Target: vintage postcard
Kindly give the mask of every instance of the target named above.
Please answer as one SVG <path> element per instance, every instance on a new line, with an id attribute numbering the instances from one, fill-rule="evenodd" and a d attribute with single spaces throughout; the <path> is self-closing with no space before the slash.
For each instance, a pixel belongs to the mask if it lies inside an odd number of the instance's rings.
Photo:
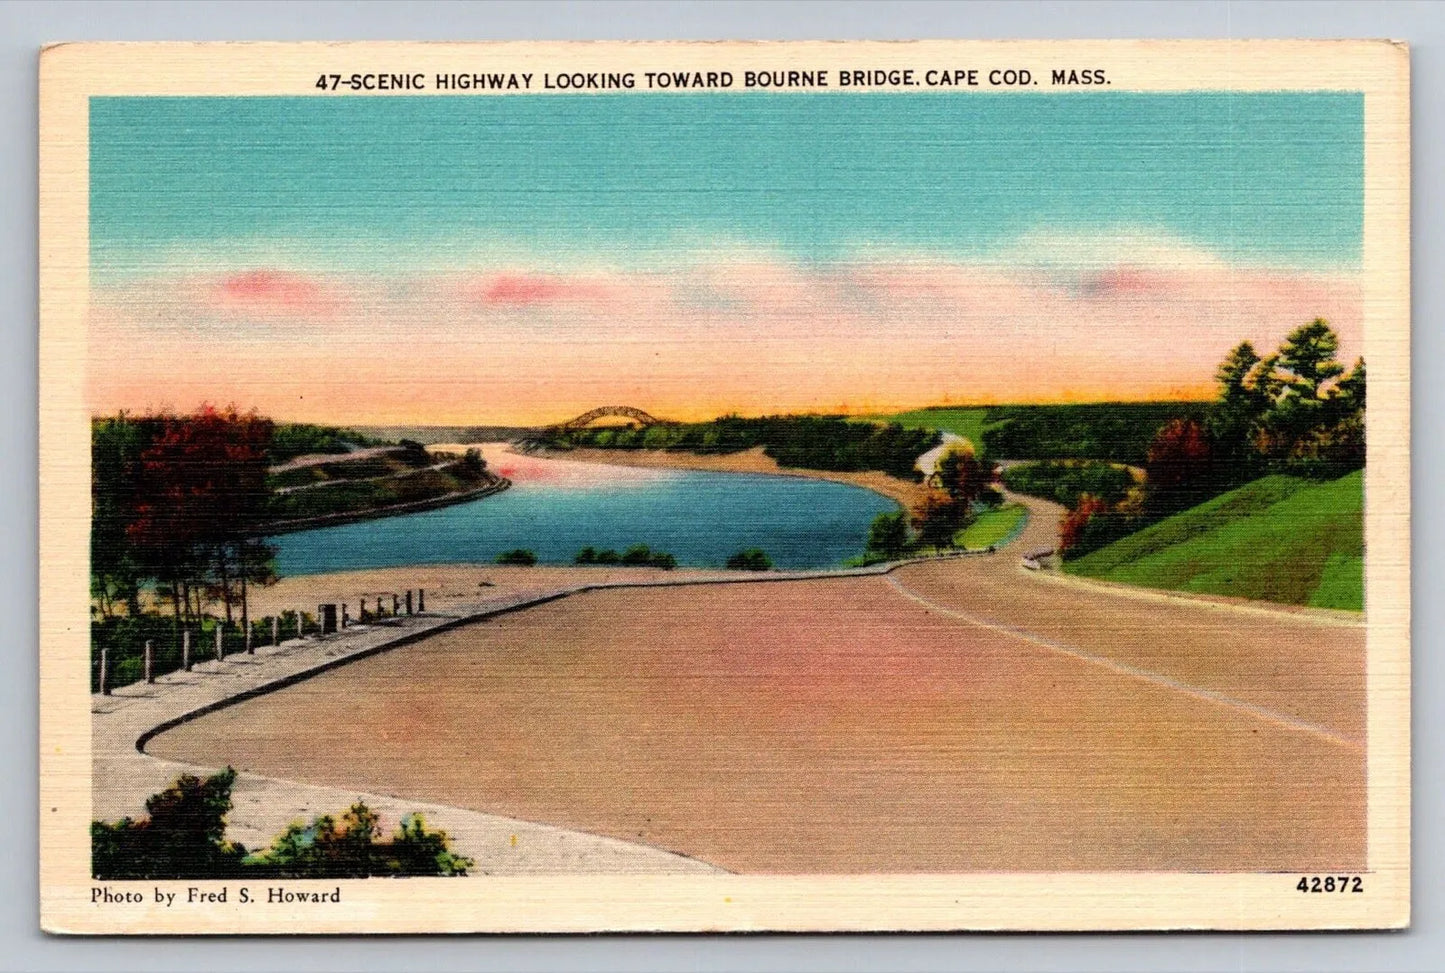
<path id="1" fill-rule="evenodd" d="M 1398 42 L 1142 42 L 283 44 L 59 44 L 41 53 L 41 914 L 47 931 L 102 934 L 684 930 L 984 930 L 1392 928 L 1409 924 L 1409 57 Z"/>

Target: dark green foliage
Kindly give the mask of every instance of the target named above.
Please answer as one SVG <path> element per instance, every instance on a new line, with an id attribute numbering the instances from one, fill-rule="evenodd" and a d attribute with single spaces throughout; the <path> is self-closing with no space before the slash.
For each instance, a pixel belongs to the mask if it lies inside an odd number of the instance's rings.
<path id="1" fill-rule="evenodd" d="M 280 464 L 298 456 L 311 454 L 348 453 L 352 448 L 382 445 L 383 441 L 363 434 L 355 430 L 301 423 L 280 423 L 275 426 L 269 450 L 269 456 L 271 464 Z"/>
<path id="2" fill-rule="evenodd" d="M 1111 505 L 1123 501 L 1135 484 L 1134 475 L 1125 467 L 1105 462 L 1074 460 L 1024 463 L 1006 468 L 1001 475 L 1004 484 L 1012 491 L 1051 500 L 1070 508 L 1076 507 L 1081 496 L 1086 493 L 1097 497 Z"/>
<path id="3" fill-rule="evenodd" d="M 102 649 L 106 649 L 109 668 L 107 680 L 112 690 L 139 681 L 144 677 L 144 645 L 147 640 L 152 642 L 154 675 L 159 676 L 181 669 L 183 664 L 182 630 L 191 632 L 191 660 L 192 664 L 215 659 L 215 629 L 223 620 L 208 615 L 188 618 L 184 625 L 178 625 L 173 617 L 155 613 L 93 618 L 91 624 L 91 692 L 100 692 L 99 676 Z M 222 643 L 225 656 L 245 651 L 244 631 L 239 624 L 224 625 Z M 272 616 L 251 619 L 253 646 L 269 645 L 272 637 Z M 297 613 L 289 610 L 281 614 L 280 638 L 287 641 L 298 636 Z M 308 613 L 304 618 L 309 631 L 315 632 L 315 617 Z"/>
<path id="4" fill-rule="evenodd" d="M 898 424 L 854 420 L 840 416 L 791 415 L 750 418 L 727 416 L 703 423 L 656 425 L 644 428 L 593 428 L 555 433 L 553 444 L 564 448 L 582 446 L 621 449 L 664 449 L 702 453 L 733 453 L 761 446 L 766 454 L 785 467 L 841 471 L 881 470 L 901 479 L 916 480 L 920 476 L 914 467 L 917 457 L 942 441 L 938 431 L 927 429 L 908 429 Z"/>
<path id="5" fill-rule="evenodd" d="M 127 818 L 113 824 L 97 821 L 92 823 L 92 873 L 97 880 L 208 878 L 230 878 L 240 876 L 246 849 L 224 840 L 225 818 L 231 807 L 230 791 L 236 772 L 229 768 L 203 781 L 191 775 L 183 775 L 170 786 L 145 802 L 149 818 L 138 821 Z"/>
<path id="6" fill-rule="evenodd" d="M 95 419 L 92 424 L 92 469 L 91 588 L 103 614 L 110 615 L 118 604 L 124 604 L 131 613 L 138 613 L 142 568 L 127 536 L 127 529 L 135 515 L 139 469 L 143 453 L 160 429 L 160 421 L 152 418 L 137 419 L 121 413 L 114 417 Z"/>
<path id="7" fill-rule="evenodd" d="M 914 512 L 913 525 L 918 535 L 918 543 L 926 547 L 939 548 L 952 547 L 955 535 L 969 523 L 971 514 L 969 505 L 938 492 L 931 492 Z"/>
<path id="8" fill-rule="evenodd" d="M 1000 406 L 988 408 L 983 452 L 990 457 L 1012 459 L 1095 459 L 1142 466 L 1156 431 L 1167 422 L 1175 419 L 1203 417 L 1208 404 L 1200 402 L 1159 402 L 1155 403 L 1105 403 L 1065 405 Z"/>
<path id="9" fill-rule="evenodd" d="M 338 820 L 326 814 L 305 825 L 297 822 L 276 838 L 268 850 L 245 861 L 246 874 L 280 878 L 360 878 L 394 876 L 464 876 L 475 862 L 449 851 L 446 832 L 427 830 L 421 814 L 409 815 L 390 841 L 379 840 L 379 817 L 363 803 L 357 802 Z"/>
<path id="10" fill-rule="evenodd" d="M 726 562 L 726 567 L 731 570 L 764 571 L 773 569 L 773 563 L 764 550 L 757 548 L 750 548 L 738 552 L 729 557 Z"/>
<path id="11" fill-rule="evenodd" d="M 1059 546 L 1061 557 L 1067 561 L 1079 558 L 1114 542 L 1142 528 L 1150 521 L 1137 511 L 1117 509 L 1088 494 L 1083 494 L 1074 508 L 1067 513 L 1061 525 Z"/>
<path id="12" fill-rule="evenodd" d="M 1339 342 L 1326 321 L 1316 319 L 1292 331 L 1276 354 L 1260 360 L 1248 342 L 1234 348 L 1217 371 L 1222 393 L 1205 418 L 1215 466 L 1216 492 L 1236 486 L 1271 471 L 1333 479 L 1364 466 L 1365 363 L 1359 359 L 1348 373 L 1335 358 Z"/>
<path id="13" fill-rule="evenodd" d="M 326 463 L 287 471 L 271 476 L 272 485 L 277 488 L 308 487 L 274 495 L 270 513 L 275 521 L 288 521 L 362 512 L 402 504 L 422 502 L 476 489 L 489 481 L 485 461 L 476 449 L 449 460 L 445 454 L 432 455 L 416 444 L 404 444 L 415 448 L 385 456 L 376 456 Z"/>
<path id="14" fill-rule="evenodd" d="M 990 489 L 995 475 L 994 464 L 979 459 L 970 445 L 948 448 L 938 461 L 935 475 L 937 484 L 954 500 L 965 505 L 970 505 L 981 498 L 985 492 Z"/>
<path id="15" fill-rule="evenodd" d="M 653 551 L 647 544 L 637 544 L 628 548 L 620 557 L 620 563 L 625 566 L 647 566 L 671 569 L 676 567 L 676 561 L 673 555 L 659 551 Z"/>
<path id="16" fill-rule="evenodd" d="M 536 565 L 538 561 L 537 555 L 532 550 L 519 548 L 504 552 L 496 556 L 495 561 L 498 565 L 532 566 Z"/>
<path id="17" fill-rule="evenodd" d="M 882 513 L 875 517 L 871 525 L 866 548 L 869 554 L 879 555 L 886 559 L 892 559 L 902 556 L 906 551 L 909 543 L 908 524 L 908 515 L 902 511 L 890 513 Z"/>
<path id="18" fill-rule="evenodd" d="M 379 816 L 358 801 L 338 821 L 329 815 L 316 818 L 310 825 L 294 824 L 276 838 L 266 852 L 248 857 L 245 847 L 225 840 L 225 819 L 232 806 L 231 790 L 237 774 L 229 768 L 204 780 L 186 774 L 145 803 L 150 818 L 137 821 L 127 818 L 115 823 L 92 821 L 92 874 L 96 880 L 273 878 L 359 878 L 383 876 L 436 876 L 465 875 L 475 862 L 449 851 L 446 832 L 427 830 L 420 814 L 407 817 L 390 840 L 379 840 Z"/>
<path id="19" fill-rule="evenodd" d="M 669 553 L 652 550 L 647 544 L 638 544 L 630 547 L 621 554 L 612 549 L 599 550 L 591 546 L 584 547 L 574 558 L 574 563 L 581 565 L 602 565 L 647 566 L 670 570 L 678 566 L 675 557 Z"/>

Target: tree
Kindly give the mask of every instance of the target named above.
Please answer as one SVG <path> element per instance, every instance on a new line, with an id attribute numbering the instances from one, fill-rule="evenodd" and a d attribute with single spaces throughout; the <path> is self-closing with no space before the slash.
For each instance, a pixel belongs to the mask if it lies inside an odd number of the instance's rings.
<path id="1" fill-rule="evenodd" d="M 901 556 L 905 553 L 908 545 L 908 532 L 907 515 L 901 511 L 890 513 L 879 513 L 871 523 L 867 546 L 868 552 L 879 555 L 891 560 Z"/>
<path id="2" fill-rule="evenodd" d="M 1324 318 L 1316 318 L 1310 323 L 1298 328 L 1287 337 L 1279 352 L 1279 367 L 1286 372 L 1286 391 L 1304 399 L 1317 400 L 1322 398 L 1323 385 L 1344 372 L 1344 368 L 1336 359 L 1338 339 Z"/>
<path id="3" fill-rule="evenodd" d="M 1207 432 L 1196 420 L 1177 418 L 1160 429 L 1149 449 L 1146 465 L 1148 503 L 1152 513 L 1166 515 L 1195 505 L 1210 496 L 1214 483 L 1213 456 Z"/>
<path id="4" fill-rule="evenodd" d="M 1085 544 L 1089 526 L 1097 519 L 1108 512 L 1108 506 L 1102 499 L 1085 493 L 1080 497 L 1076 506 L 1065 514 L 1060 526 L 1060 555 L 1066 558 L 1077 556 L 1091 549 Z"/>
<path id="5" fill-rule="evenodd" d="M 954 445 L 944 452 L 937 464 L 937 476 L 940 487 L 954 500 L 966 506 L 979 499 L 990 486 L 994 478 L 992 467 L 979 460 L 970 444 L 964 443 Z"/>
<path id="6" fill-rule="evenodd" d="M 914 525 L 922 544 L 936 548 L 952 546 L 954 534 L 966 524 L 966 506 L 960 501 L 955 500 L 945 493 L 930 492 L 915 512 Z"/>
<path id="7" fill-rule="evenodd" d="M 240 414 L 233 405 L 224 410 L 206 405 L 191 416 L 164 416 L 153 440 L 141 455 L 134 517 L 126 533 L 142 556 L 150 576 L 168 584 L 178 623 L 182 593 L 193 584 L 206 584 L 213 595 L 224 601 L 227 623 L 231 622 L 233 602 L 239 593 L 243 623 L 248 621 L 247 581 L 273 578 L 269 565 L 275 552 L 260 540 L 270 512 L 271 494 L 267 479 L 269 441 L 274 425 L 254 412 Z"/>
<path id="8" fill-rule="evenodd" d="M 103 617 L 112 617 L 117 603 L 124 602 L 130 615 L 140 614 L 139 596 L 143 570 L 126 530 L 135 515 L 137 477 L 143 451 L 150 440 L 152 423 L 136 419 L 122 412 L 114 417 L 95 420 L 92 425 L 92 482 L 91 563 L 92 593 L 98 602 Z"/>

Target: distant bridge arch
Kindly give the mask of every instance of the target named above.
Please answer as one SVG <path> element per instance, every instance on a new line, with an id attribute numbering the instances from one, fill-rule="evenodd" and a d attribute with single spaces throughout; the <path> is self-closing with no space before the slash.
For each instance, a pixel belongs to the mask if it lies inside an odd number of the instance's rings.
<path id="1" fill-rule="evenodd" d="M 595 408 L 556 427 L 562 430 L 572 430 L 584 428 L 599 419 L 607 417 L 618 417 L 630 419 L 645 427 L 662 424 L 663 421 L 638 408 L 619 405 L 611 405 Z"/>

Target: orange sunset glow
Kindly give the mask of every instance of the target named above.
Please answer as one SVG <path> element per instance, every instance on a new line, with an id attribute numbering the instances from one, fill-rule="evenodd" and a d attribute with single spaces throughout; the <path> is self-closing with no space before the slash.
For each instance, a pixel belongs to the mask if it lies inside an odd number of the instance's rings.
<path id="1" fill-rule="evenodd" d="M 552 422 L 603 403 L 627 402 L 672 419 L 804 411 L 871 413 L 925 405 L 1198 398 L 1212 395 L 1214 364 L 1240 339 L 1270 348 L 1299 323 L 1325 316 L 1340 335 L 1345 359 L 1361 353 L 1361 295 L 1356 277 L 1239 267 L 1194 253 L 1166 253 L 1063 274 L 991 263 L 882 259 L 807 266 L 757 258 L 700 262 L 670 270 L 546 273 L 510 268 L 398 277 L 306 273 L 273 269 L 151 276 L 92 292 L 90 402 L 96 413 L 230 401 L 290 420 L 345 423 L 528 424 Z"/>

